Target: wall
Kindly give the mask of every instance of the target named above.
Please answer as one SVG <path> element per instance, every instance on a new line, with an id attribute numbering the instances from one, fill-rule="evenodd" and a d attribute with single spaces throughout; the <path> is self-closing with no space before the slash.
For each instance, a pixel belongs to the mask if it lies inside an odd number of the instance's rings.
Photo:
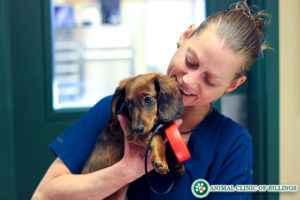
<path id="1" fill-rule="evenodd" d="M 279 33 L 280 37 L 279 41 L 280 63 L 280 184 L 298 184 L 298 188 L 300 185 L 300 175 L 299 171 L 300 167 L 300 161 L 299 157 L 300 147 L 299 143 L 300 139 L 300 57 L 300 0 L 279 0 Z M 280 193 L 280 200 L 293 200 L 300 199 L 300 191 L 296 193 Z"/>
<path id="2" fill-rule="evenodd" d="M 15 161 L 14 158 L 15 153 L 13 148 L 14 138 L 13 132 L 14 130 L 13 123 L 13 119 L 12 88 L 12 71 L 10 66 L 11 64 L 10 44 L 9 15 L 9 0 L 0 1 L 0 22 L 1 26 L 0 31 L 0 156 L 1 160 L 0 171 L 0 199 L 15 199 L 16 197 L 15 191 L 16 187 Z"/>

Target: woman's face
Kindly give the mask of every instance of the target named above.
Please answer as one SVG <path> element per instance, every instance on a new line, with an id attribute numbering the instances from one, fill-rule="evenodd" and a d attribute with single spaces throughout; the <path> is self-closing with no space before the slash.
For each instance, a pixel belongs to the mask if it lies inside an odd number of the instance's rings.
<path id="1" fill-rule="evenodd" d="M 230 92 L 236 88 L 246 80 L 245 75 L 237 79 L 233 79 L 236 73 L 243 62 L 243 57 L 236 55 L 216 37 L 215 31 L 212 27 L 208 28 L 199 35 L 194 35 L 192 38 L 188 39 L 188 35 L 192 30 L 188 30 L 181 36 L 180 45 L 181 45 L 173 57 L 168 67 L 167 75 L 176 78 L 181 91 L 181 95 L 183 100 L 184 106 L 191 106 L 207 104 L 217 99 L 226 92 Z"/>

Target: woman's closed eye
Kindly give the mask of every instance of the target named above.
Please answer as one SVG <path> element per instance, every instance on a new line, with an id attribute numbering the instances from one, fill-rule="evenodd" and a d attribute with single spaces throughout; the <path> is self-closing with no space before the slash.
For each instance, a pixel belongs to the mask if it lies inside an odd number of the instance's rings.
<path id="1" fill-rule="evenodd" d="M 206 83 L 210 86 L 215 86 L 215 82 L 214 84 L 208 75 L 207 74 L 207 73 L 204 74 L 204 79 Z"/>
<path id="2" fill-rule="evenodd" d="M 191 61 L 191 60 L 186 54 L 186 62 L 189 67 L 194 68 L 198 68 L 199 64 L 195 62 Z"/>

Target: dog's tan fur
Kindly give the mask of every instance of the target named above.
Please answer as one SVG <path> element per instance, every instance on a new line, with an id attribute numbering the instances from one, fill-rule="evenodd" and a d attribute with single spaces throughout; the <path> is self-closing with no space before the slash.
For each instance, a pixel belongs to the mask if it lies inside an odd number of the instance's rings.
<path id="1" fill-rule="evenodd" d="M 81 173 L 88 173 L 111 166 L 122 158 L 124 153 L 124 139 L 123 132 L 119 124 L 117 117 L 119 113 L 127 116 L 129 124 L 130 130 L 129 134 L 126 139 L 129 143 L 133 143 L 146 148 L 148 142 L 152 134 L 153 128 L 158 122 L 167 123 L 179 117 L 183 111 L 183 107 L 180 94 L 176 80 L 167 76 L 157 73 L 152 73 L 141 75 L 123 80 L 120 85 L 116 90 L 112 102 L 112 115 L 110 120 L 103 132 L 99 137 L 94 148 Z M 156 171 L 161 174 L 166 174 L 169 170 L 169 168 L 165 154 L 165 147 L 164 140 L 162 135 L 155 135 L 151 143 L 151 157 L 153 162 L 153 166 Z M 118 196 L 128 188 L 126 186 L 106 199 L 118 199 Z M 174 164 L 181 175 L 185 171 L 182 164 Z M 143 131 L 134 131 L 141 126 L 143 127 Z M 152 103 L 147 103 L 150 97 Z M 125 101 L 128 105 L 124 106 Z"/>

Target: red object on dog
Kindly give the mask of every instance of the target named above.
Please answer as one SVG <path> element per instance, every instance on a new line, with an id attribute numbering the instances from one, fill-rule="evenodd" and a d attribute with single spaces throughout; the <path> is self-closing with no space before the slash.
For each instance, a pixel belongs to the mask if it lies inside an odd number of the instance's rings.
<path id="1" fill-rule="evenodd" d="M 166 128 L 165 129 L 165 133 L 172 148 L 178 161 L 181 162 L 182 162 L 190 158 L 190 154 L 182 136 L 178 128 L 174 122 L 173 122 Z"/>

